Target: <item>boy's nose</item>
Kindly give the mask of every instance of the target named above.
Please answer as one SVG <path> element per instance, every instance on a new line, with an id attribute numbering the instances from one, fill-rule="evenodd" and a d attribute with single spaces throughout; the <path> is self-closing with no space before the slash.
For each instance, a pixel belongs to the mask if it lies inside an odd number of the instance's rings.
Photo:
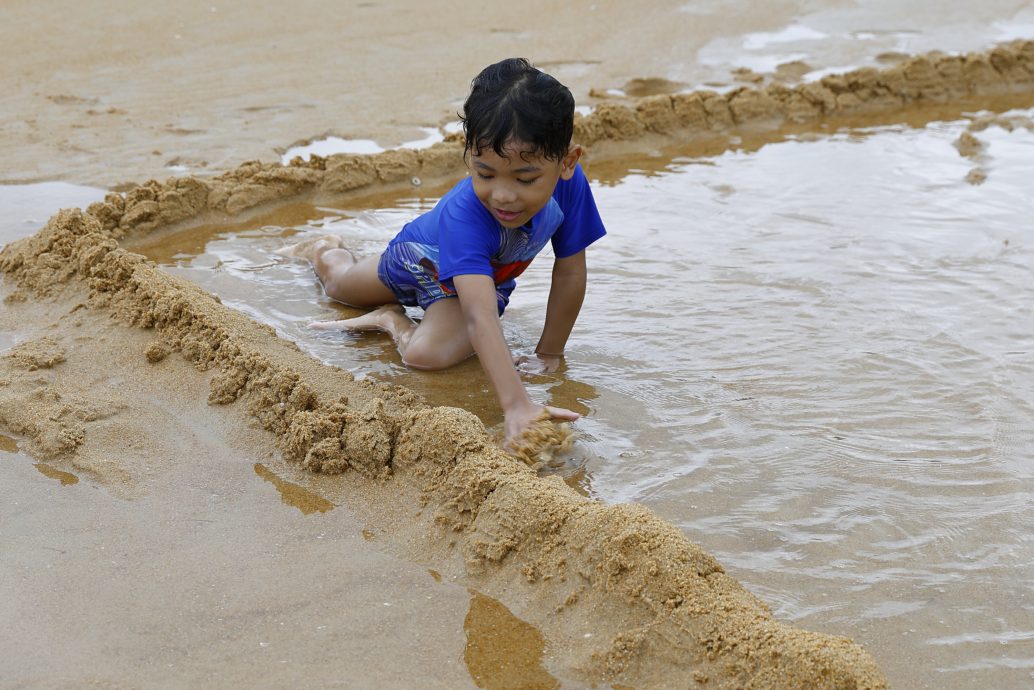
<path id="1" fill-rule="evenodd" d="M 506 204 L 511 203 L 516 200 L 517 196 L 512 190 L 504 186 L 496 186 L 492 192 L 492 199 L 495 204 Z"/>

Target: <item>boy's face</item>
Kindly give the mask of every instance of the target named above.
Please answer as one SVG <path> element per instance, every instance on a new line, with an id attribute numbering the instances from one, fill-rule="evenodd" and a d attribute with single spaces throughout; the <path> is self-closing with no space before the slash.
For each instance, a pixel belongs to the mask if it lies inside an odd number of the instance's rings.
<path id="1" fill-rule="evenodd" d="M 548 160 L 539 155 L 527 153 L 532 147 L 514 142 L 503 150 L 508 157 L 501 157 L 489 146 L 483 147 L 477 155 L 471 155 L 470 160 L 474 192 L 481 202 L 497 221 L 507 228 L 516 228 L 525 224 L 548 203 L 560 179 L 570 179 L 581 154 L 581 147 L 573 146 L 561 161 Z"/>

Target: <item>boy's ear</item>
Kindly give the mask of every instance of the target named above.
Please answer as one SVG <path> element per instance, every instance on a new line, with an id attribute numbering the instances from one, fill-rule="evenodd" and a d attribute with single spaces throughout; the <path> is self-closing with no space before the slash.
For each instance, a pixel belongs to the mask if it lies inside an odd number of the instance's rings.
<path id="1" fill-rule="evenodd" d="M 583 152 L 583 148 L 579 145 L 574 145 L 569 148 L 568 152 L 561 161 L 561 172 L 560 177 L 564 180 L 570 180 L 574 173 L 575 167 L 579 160 Z"/>

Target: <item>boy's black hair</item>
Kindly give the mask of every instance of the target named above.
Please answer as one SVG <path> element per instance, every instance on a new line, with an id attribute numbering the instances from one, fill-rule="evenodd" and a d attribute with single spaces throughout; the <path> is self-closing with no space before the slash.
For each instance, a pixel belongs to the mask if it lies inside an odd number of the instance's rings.
<path id="1" fill-rule="evenodd" d="M 462 119 L 466 143 L 464 154 L 478 155 L 483 148 L 489 147 L 500 157 L 506 158 L 505 147 L 515 141 L 534 147 L 528 154 L 541 155 L 548 160 L 560 161 L 568 152 L 573 134 L 574 99 L 569 89 L 551 76 L 535 68 L 525 58 L 510 58 L 488 66 L 472 80 L 470 93 L 464 104 Z"/>

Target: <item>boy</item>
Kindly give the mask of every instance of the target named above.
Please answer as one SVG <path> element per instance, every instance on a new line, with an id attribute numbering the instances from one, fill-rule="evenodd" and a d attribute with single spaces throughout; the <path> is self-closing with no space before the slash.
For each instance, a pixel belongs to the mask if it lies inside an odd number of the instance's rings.
<path id="1" fill-rule="evenodd" d="M 285 248 L 281 253 L 310 260 L 329 297 L 354 307 L 379 307 L 357 318 L 311 324 L 312 328 L 384 331 L 392 336 L 406 365 L 419 369 L 443 369 L 477 354 L 505 413 L 505 444 L 515 440 L 544 410 L 554 419 L 575 420 L 579 415 L 567 409 L 541 406 L 529 398 L 503 336 L 499 319 L 515 286 L 514 280 L 550 240 L 555 257 L 544 329 L 535 351 L 539 371 L 556 371 L 583 300 L 586 282 L 585 248 L 606 233 L 578 161 L 583 149 L 572 145 L 574 100 L 567 87 L 517 57 L 488 66 L 474 79 L 464 107 L 465 157 L 472 174 L 447 193 L 434 208 L 406 225 L 381 255 L 357 260 L 336 236 L 328 236 Z M 407 317 L 402 305 L 422 307 L 426 312 L 418 325 Z"/>

